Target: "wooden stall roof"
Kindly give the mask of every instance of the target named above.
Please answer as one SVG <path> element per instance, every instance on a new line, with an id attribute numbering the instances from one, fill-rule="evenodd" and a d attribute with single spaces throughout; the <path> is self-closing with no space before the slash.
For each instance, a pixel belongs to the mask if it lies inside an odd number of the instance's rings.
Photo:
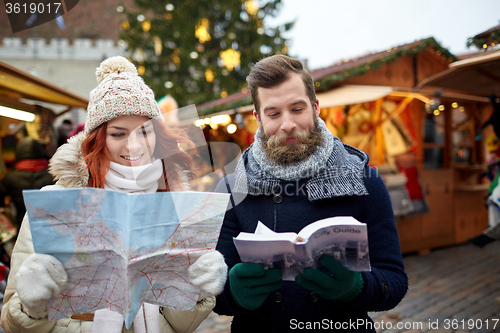
<path id="1" fill-rule="evenodd" d="M 426 50 L 430 48 L 434 49 L 438 54 L 450 61 L 455 61 L 459 59 L 444 48 L 433 38 L 429 37 L 421 40 L 395 47 L 379 52 L 370 54 L 336 63 L 328 67 L 312 70 L 310 72 L 317 85 L 317 93 L 321 93 L 332 89 L 342 84 L 346 79 L 363 75 L 369 71 L 381 68 L 383 64 L 397 60 L 401 57 L 418 53 Z M 225 110 L 233 110 L 245 106 L 251 105 L 252 103 L 249 90 L 233 94 L 221 99 L 206 103 L 197 107 L 198 112 L 201 117 L 209 115 L 213 113 Z"/>
<path id="2" fill-rule="evenodd" d="M 73 107 L 87 108 L 88 103 L 87 99 L 60 87 L 30 74 L 4 62 L 0 61 L 0 105 L 6 106 L 30 112 L 36 112 L 36 101 L 45 102 Z M 27 100 L 35 101 L 34 104 Z"/>
<path id="3" fill-rule="evenodd" d="M 418 85 L 417 89 L 421 90 L 425 88 L 433 87 L 437 89 L 442 88 L 446 90 L 462 92 L 479 96 L 488 96 L 494 94 L 500 97 L 500 50 L 497 51 L 455 62 L 449 65 L 449 69 L 445 71 L 424 80 Z"/>

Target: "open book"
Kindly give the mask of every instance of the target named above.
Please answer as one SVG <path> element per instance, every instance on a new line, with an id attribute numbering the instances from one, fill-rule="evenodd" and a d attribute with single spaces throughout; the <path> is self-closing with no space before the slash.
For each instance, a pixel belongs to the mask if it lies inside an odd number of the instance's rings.
<path id="1" fill-rule="evenodd" d="M 229 198 L 229 194 L 186 192 L 169 192 L 138 194 L 130 194 L 101 189 L 85 188 L 48 191 L 23 191 L 35 252 L 51 254 L 61 261 L 68 275 L 68 284 L 59 295 L 48 301 L 49 322 L 74 314 L 107 308 L 122 314 L 128 329 L 143 302 L 189 311 L 196 305 L 200 291 L 198 287 L 189 283 L 188 267 L 203 254 L 215 248 Z"/>
<path id="2" fill-rule="evenodd" d="M 319 220 L 304 227 L 298 234 L 291 232 L 278 233 L 271 230 L 259 221 L 254 233 L 248 233 L 242 232 L 233 240 L 242 261 L 246 262 L 263 264 L 266 268 L 280 268 L 283 273 L 283 280 L 293 281 L 296 275 L 301 273 L 306 267 L 317 267 L 317 261 L 322 255 L 327 254 L 333 257 L 349 270 L 356 271 L 371 271 L 370 265 L 366 224 L 360 222 L 352 217 L 340 216 Z"/>

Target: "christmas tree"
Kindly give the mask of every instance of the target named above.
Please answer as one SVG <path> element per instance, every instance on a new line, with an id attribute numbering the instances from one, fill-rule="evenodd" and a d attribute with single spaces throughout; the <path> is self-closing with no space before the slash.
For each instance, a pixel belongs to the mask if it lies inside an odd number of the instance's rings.
<path id="1" fill-rule="evenodd" d="M 119 6 L 117 10 L 125 13 L 127 18 L 122 24 L 121 39 L 127 42 L 130 58 L 136 64 L 139 73 L 158 96 L 172 95 L 181 107 L 192 104 L 199 104 L 225 97 L 246 87 L 245 79 L 252 65 L 269 54 L 288 54 L 287 39 L 281 35 L 292 28 L 293 22 L 274 27 L 267 27 L 263 20 L 268 16 L 277 16 L 282 0 L 271 0 L 265 3 L 257 0 L 134 0 L 134 6 Z"/>

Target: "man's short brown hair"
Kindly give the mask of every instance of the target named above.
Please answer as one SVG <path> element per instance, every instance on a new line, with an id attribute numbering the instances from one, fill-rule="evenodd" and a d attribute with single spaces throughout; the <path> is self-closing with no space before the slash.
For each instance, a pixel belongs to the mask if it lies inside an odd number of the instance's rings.
<path id="1" fill-rule="evenodd" d="M 316 101 L 316 97 L 313 80 L 309 72 L 305 70 L 300 60 L 283 55 L 274 55 L 263 59 L 256 63 L 252 68 L 246 80 L 250 89 L 253 102 L 256 111 L 260 116 L 260 102 L 258 96 L 258 88 L 271 88 L 284 82 L 290 78 L 291 73 L 295 73 L 300 74 L 304 83 L 307 94 L 313 106 Z"/>

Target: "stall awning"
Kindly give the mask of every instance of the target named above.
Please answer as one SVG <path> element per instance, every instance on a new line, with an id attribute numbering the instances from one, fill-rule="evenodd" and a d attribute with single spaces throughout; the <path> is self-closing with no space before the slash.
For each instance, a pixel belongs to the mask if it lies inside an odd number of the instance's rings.
<path id="1" fill-rule="evenodd" d="M 417 87 L 419 90 L 430 87 L 443 88 L 483 97 L 493 94 L 500 96 L 500 49 L 488 54 L 455 62 L 449 65 L 449 69 L 445 71 L 424 80 Z"/>
<path id="2" fill-rule="evenodd" d="M 62 88 L 19 69 L 4 62 L 0 61 L 0 105 L 11 107 L 25 111 L 34 112 L 35 106 L 31 102 L 26 100 L 45 102 L 73 107 L 87 108 L 88 100 L 80 96 Z"/>
<path id="3" fill-rule="evenodd" d="M 347 85 L 322 93 L 316 94 L 319 100 L 320 108 L 324 108 L 337 106 L 357 104 L 376 100 L 384 97 L 388 95 L 393 91 L 392 87 L 384 86 L 353 85 Z"/>

